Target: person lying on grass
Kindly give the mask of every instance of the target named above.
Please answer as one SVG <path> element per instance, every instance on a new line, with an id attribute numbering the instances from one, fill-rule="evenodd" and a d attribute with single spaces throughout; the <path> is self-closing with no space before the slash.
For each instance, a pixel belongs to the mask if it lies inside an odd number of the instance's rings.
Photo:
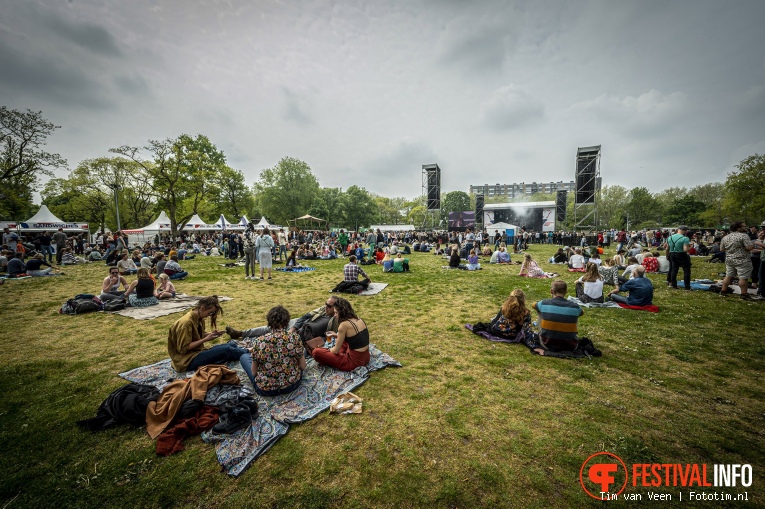
<path id="1" fill-rule="evenodd" d="M 236 340 L 208 348 L 204 344 L 219 337 L 225 333 L 215 329 L 217 322 L 217 315 L 223 313 L 217 295 L 203 298 L 185 315 L 174 323 L 171 327 L 168 334 L 168 353 L 171 359 L 173 368 L 177 371 L 193 371 L 202 366 L 213 364 L 224 364 L 230 361 L 239 360 L 247 351 L 237 345 Z M 208 316 L 213 329 L 210 333 L 205 333 L 205 320 Z"/>
<path id="2" fill-rule="evenodd" d="M 335 336 L 335 345 L 330 349 L 319 347 L 311 349 L 311 355 L 320 364 L 327 365 L 343 371 L 351 371 L 358 367 L 367 365 L 370 359 L 369 348 L 369 333 L 366 323 L 357 317 L 349 301 L 337 297 L 335 305 L 335 314 L 338 325 L 337 333 L 328 333 L 327 337 Z"/>
<path id="3" fill-rule="evenodd" d="M 338 297 L 332 295 L 326 300 L 325 305 L 308 312 L 303 315 L 298 319 L 289 321 L 289 332 L 298 334 L 304 342 L 314 339 L 319 339 L 323 344 L 325 335 L 327 331 L 334 332 L 338 331 L 337 321 L 335 315 L 335 305 Z M 239 331 L 227 325 L 225 332 L 233 339 L 244 339 L 253 338 L 264 335 L 271 331 L 270 327 L 267 325 Z"/>
<path id="4" fill-rule="evenodd" d="M 245 353 L 240 358 L 240 364 L 248 376 L 256 392 L 262 396 L 273 396 L 290 393 L 300 385 L 302 373 L 306 368 L 305 351 L 299 336 L 294 328 L 289 328 L 290 316 L 289 312 L 282 306 L 277 306 L 270 309 L 266 315 L 269 331 L 263 335 L 253 338 L 249 344 L 252 348 L 251 353 Z"/>
<path id="5" fill-rule="evenodd" d="M 503 303 L 497 314 L 491 322 L 490 327 L 491 334 L 503 338 L 511 340 L 515 340 L 520 332 L 525 329 L 528 330 L 531 324 L 531 314 L 526 305 L 526 297 L 524 292 L 520 289 L 514 289 Z"/>

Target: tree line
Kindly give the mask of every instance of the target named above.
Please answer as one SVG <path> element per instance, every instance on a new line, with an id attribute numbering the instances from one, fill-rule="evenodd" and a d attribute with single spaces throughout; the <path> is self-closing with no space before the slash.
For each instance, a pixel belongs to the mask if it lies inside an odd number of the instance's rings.
<path id="1" fill-rule="evenodd" d="M 185 134 L 163 140 L 148 140 L 144 146 L 122 146 L 109 149 L 113 156 L 82 160 L 65 178 L 55 178 L 54 170 L 68 168 L 67 162 L 59 155 L 43 150 L 47 139 L 59 128 L 42 117 L 42 112 L 12 110 L 2 106 L 0 110 L 0 143 L 2 150 L 0 173 L 0 220 L 24 220 L 37 210 L 32 201 L 33 191 L 39 190 L 44 204 L 64 221 L 81 221 L 117 229 L 117 205 L 122 229 L 140 228 L 154 219 L 161 209 L 166 211 L 175 232 L 195 214 L 214 222 L 222 214 L 234 222 L 244 215 L 250 218 L 267 217 L 270 222 L 285 225 L 292 219 L 307 214 L 327 220 L 330 226 L 355 229 L 373 224 L 410 224 L 443 227 L 449 212 L 475 209 L 475 197 L 459 190 L 441 194 L 441 211 L 429 215 L 424 196 L 413 199 L 380 196 L 356 185 L 346 188 L 321 187 L 307 162 L 289 157 L 282 158 L 274 167 L 263 170 L 255 183 L 248 185 L 243 172 L 228 165 L 225 154 L 206 136 Z M 598 211 L 599 225 L 604 228 L 668 226 L 684 223 L 704 227 L 716 227 L 730 220 L 760 221 L 765 207 L 765 156 L 756 154 L 742 161 L 723 183 L 708 183 L 689 188 L 669 188 L 654 194 L 644 187 L 629 189 L 617 185 L 605 186 L 600 190 Z M 554 195 L 534 194 L 530 201 L 555 200 Z M 571 229 L 572 213 L 561 229 Z M 573 193 L 569 193 L 569 213 L 573 206 Z M 40 190 L 41 177 L 51 177 Z M 502 201 L 500 196 L 486 201 Z"/>

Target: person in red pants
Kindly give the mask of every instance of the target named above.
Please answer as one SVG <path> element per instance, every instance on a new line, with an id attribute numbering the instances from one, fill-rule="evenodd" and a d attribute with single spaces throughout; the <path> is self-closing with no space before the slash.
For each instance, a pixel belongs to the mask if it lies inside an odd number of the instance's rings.
<path id="1" fill-rule="evenodd" d="M 356 368 L 368 364 L 370 359 L 369 348 L 369 333 L 366 323 L 357 317 L 349 301 L 339 297 L 335 304 L 336 319 L 339 325 L 335 343 L 331 349 L 323 348 L 314 348 L 310 353 L 318 363 L 330 366 L 343 371 L 351 371 Z"/>

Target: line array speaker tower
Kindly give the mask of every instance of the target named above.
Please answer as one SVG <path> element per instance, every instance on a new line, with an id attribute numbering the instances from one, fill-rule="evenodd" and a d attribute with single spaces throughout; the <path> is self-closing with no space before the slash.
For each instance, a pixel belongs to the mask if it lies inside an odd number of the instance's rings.
<path id="1" fill-rule="evenodd" d="M 599 175 L 599 170 L 600 152 L 601 146 L 592 146 L 590 147 L 580 147 L 577 152 L 576 163 L 576 191 L 575 204 L 595 203 L 596 186 Z"/>
<path id="2" fill-rule="evenodd" d="M 484 202 L 484 195 L 480 194 L 476 196 L 475 217 L 475 221 L 476 225 L 480 225 L 483 226 Z"/>
<path id="3" fill-rule="evenodd" d="M 556 222 L 561 223 L 566 220 L 567 206 L 567 190 L 558 190 L 556 196 Z"/>
<path id="4" fill-rule="evenodd" d="M 441 191 L 440 178 L 441 170 L 437 164 L 428 164 L 426 165 L 422 165 L 423 173 L 423 183 L 424 193 L 427 197 L 427 210 L 440 210 L 440 197 Z"/>

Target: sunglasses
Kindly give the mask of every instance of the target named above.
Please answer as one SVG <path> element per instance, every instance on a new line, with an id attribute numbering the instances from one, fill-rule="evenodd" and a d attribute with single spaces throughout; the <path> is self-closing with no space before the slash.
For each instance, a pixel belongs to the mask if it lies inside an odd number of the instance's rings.
<path id="1" fill-rule="evenodd" d="M 329 302 L 325 303 L 325 306 L 328 308 L 334 308 L 334 304 L 328 303 Z"/>

